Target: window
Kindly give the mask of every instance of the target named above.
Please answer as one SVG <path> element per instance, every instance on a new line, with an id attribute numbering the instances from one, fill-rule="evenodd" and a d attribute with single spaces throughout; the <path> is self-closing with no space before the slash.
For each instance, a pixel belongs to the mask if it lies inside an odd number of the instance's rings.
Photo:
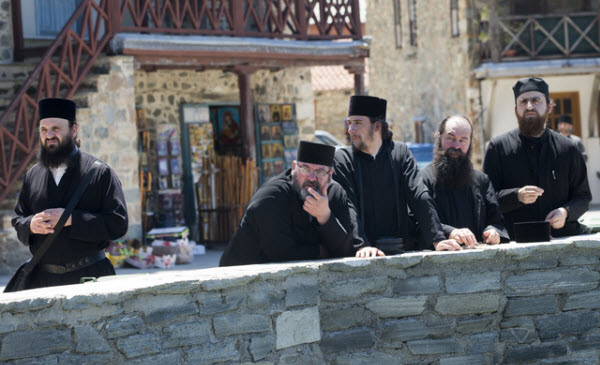
<path id="1" fill-rule="evenodd" d="M 573 134 L 582 138 L 582 133 L 580 113 L 579 96 L 579 92 L 562 92 L 560 93 L 551 93 L 550 97 L 554 104 L 553 110 L 549 118 L 550 127 L 554 130 L 557 130 L 558 118 L 562 115 L 570 116 L 573 122 Z"/>
<path id="2" fill-rule="evenodd" d="M 416 47 L 417 45 L 417 34 L 416 11 L 416 0 L 408 0 L 409 25 L 410 33 L 410 45 Z"/>
<path id="3" fill-rule="evenodd" d="M 394 8 L 394 26 L 395 34 L 396 48 L 402 48 L 402 38 L 401 15 L 401 0 L 393 0 Z"/>
<path id="4" fill-rule="evenodd" d="M 459 17 L 458 0 L 450 0 L 450 10 L 451 32 L 451 36 L 454 37 L 458 37 L 459 35 L 459 27 L 458 23 L 459 21 Z"/>

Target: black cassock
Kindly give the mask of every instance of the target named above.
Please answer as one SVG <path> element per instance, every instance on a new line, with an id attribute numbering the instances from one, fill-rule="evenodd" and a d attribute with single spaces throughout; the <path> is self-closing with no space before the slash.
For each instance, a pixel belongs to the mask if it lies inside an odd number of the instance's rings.
<path id="1" fill-rule="evenodd" d="M 433 249 L 432 243 L 445 239 L 439 219 L 434 208 L 434 204 L 418 170 L 416 162 L 405 144 L 391 141 L 384 141 L 376 156 L 369 155 L 349 146 L 336 150 L 333 178 L 344 188 L 352 205 L 352 209 L 356 211 L 360 234 L 371 246 L 376 239 L 393 237 L 413 240 L 413 246 L 405 246 L 406 250 L 417 249 Z"/>
<path id="2" fill-rule="evenodd" d="M 473 170 L 473 180 L 472 184 L 463 188 L 449 190 L 440 188 L 435 182 L 433 164 L 430 164 L 421 171 L 424 181 L 433 197 L 438 215 L 447 238 L 454 229 L 463 228 L 469 228 L 479 242 L 484 242 L 483 232 L 493 228 L 499 233 L 501 242 L 509 242 L 509 236 L 503 224 L 503 219 L 498 204 L 495 191 L 487 176 L 479 170 Z"/>
<path id="3" fill-rule="evenodd" d="M 516 129 L 490 140 L 484 160 L 484 171 L 489 177 L 498 195 L 498 202 L 505 221 L 505 225 L 512 239 L 514 239 L 513 223 L 531 221 L 543 221 L 550 211 L 562 207 L 568 211 L 568 216 L 564 227 L 558 230 L 552 229 L 551 236 L 558 237 L 581 234 L 582 231 L 577 219 L 588 210 L 591 197 L 585 162 L 575 143 L 560 134 L 547 128 L 540 138 L 525 138 Z M 518 189 L 526 185 L 534 185 L 543 189 L 544 193 L 532 204 L 525 205 L 518 200 Z"/>
<path id="4" fill-rule="evenodd" d="M 283 173 L 272 178 L 260 187 L 251 199 L 238 227 L 221 258 L 219 266 L 226 266 L 289 261 L 319 259 L 321 245 L 326 249 L 330 257 L 354 256 L 356 249 L 362 245 L 362 240 L 358 237 L 355 220 L 348 208 L 347 197 L 340 185 L 332 181 L 328 188 L 329 205 L 331 212 L 330 220 L 321 226 L 314 217 L 302 209 L 304 203 L 293 185 L 291 178 L 291 168 Z"/>
<path id="5" fill-rule="evenodd" d="M 111 168 L 103 163 L 97 170 L 72 213 L 71 225 L 64 228 L 39 263 L 58 265 L 73 262 L 96 253 L 108 246 L 110 241 L 121 237 L 127 232 L 128 218 L 126 205 L 120 181 Z M 76 149 L 70 159 L 67 169 L 57 186 L 50 170 L 39 162 L 26 173 L 12 221 L 20 241 L 29 247 L 33 255 L 47 236 L 30 233 L 30 222 L 35 214 L 50 208 L 65 208 L 76 189 L 80 181 L 96 159 L 92 156 Z M 101 276 L 111 272 L 114 274 L 114 269 L 104 267 L 109 260 L 105 259 L 97 264 L 66 274 L 52 274 L 34 270 L 33 282 L 43 286 L 67 284 L 72 280 L 79 282 L 78 276 Z"/>

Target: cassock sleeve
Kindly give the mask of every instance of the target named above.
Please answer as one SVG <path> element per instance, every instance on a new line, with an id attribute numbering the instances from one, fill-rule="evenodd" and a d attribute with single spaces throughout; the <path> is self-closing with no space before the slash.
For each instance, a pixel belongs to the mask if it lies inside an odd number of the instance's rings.
<path id="1" fill-rule="evenodd" d="M 111 169 L 107 167 L 102 171 L 99 179 L 93 179 L 87 189 L 100 189 L 102 198 L 101 207 L 100 211 L 96 212 L 91 212 L 74 209 L 72 215 L 72 223 L 70 233 L 70 238 L 84 241 L 97 243 L 97 242 L 117 239 L 126 234 L 128 226 L 128 215 L 125 200 L 120 181 Z"/>
<path id="2" fill-rule="evenodd" d="M 575 221 L 589 209 L 589 203 L 592 199 L 591 193 L 587 176 L 587 170 L 585 162 L 581 153 L 573 148 L 570 150 L 571 156 L 570 161 L 572 161 L 571 170 L 569 176 L 569 193 L 570 199 L 564 204 L 564 208 L 568 211 L 567 221 Z"/>
<path id="3" fill-rule="evenodd" d="M 351 216 L 355 217 L 358 236 L 362 239 L 361 247 L 370 246 L 369 242 L 364 231 L 364 226 L 359 213 L 360 206 L 359 197 L 354 181 L 354 174 L 351 157 L 348 155 L 351 153 L 344 149 L 337 150 L 335 155 L 333 180 L 339 183 L 346 194 Z"/>
<path id="4" fill-rule="evenodd" d="M 434 198 L 435 194 L 434 187 L 433 169 L 431 165 L 430 165 L 420 171 L 420 173 L 424 183 L 428 190 L 429 194 L 432 199 L 435 208 L 439 219 L 440 213 L 441 208 Z M 448 238 L 450 234 L 456 227 L 442 223 L 441 224 L 442 230 L 444 234 L 445 238 Z"/>
<path id="5" fill-rule="evenodd" d="M 341 187 L 331 186 L 328 191 L 330 208 L 331 212 L 330 219 L 324 225 L 320 226 L 319 231 L 321 242 L 334 257 L 341 257 L 354 256 L 357 250 L 363 246 L 363 241 L 359 237 L 356 222 L 356 217 L 350 210 L 346 194 Z"/>
<path id="6" fill-rule="evenodd" d="M 483 168 L 484 172 L 489 178 L 497 194 L 500 211 L 503 213 L 510 212 L 524 205 L 518 199 L 518 192 L 519 188 L 501 189 L 502 185 L 502 172 L 500 160 L 494 143 L 492 140 L 488 146 L 484 159 Z"/>
<path id="7" fill-rule="evenodd" d="M 422 237 L 426 246 L 425 249 L 433 249 L 433 243 L 446 239 L 432 198 L 424 184 L 422 177 L 418 170 L 416 162 L 409 151 L 406 148 L 399 158 L 394 158 L 394 164 L 400 169 L 401 175 L 404 179 L 404 185 L 400 188 L 404 190 L 404 195 L 407 199 L 408 206 L 416 217 Z"/>
<path id="8" fill-rule="evenodd" d="M 497 200 L 495 191 L 489 179 L 484 174 L 481 183 L 481 191 L 485 204 L 486 218 L 484 232 L 490 229 L 495 229 L 499 234 L 501 242 L 505 243 L 510 241 L 508 233 L 503 224 L 503 220 Z"/>
<path id="9" fill-rule="evenodd" d="M 27 246 L 30 246 L 30 238 L 34 235 L 30 230 L 30 224 L 34 214 L 32 212 L 28 204 L 29 190 L 28 173 L 26 176 L 14 210 L 14 214 L 11 222 L 17 233 L 17 236 L 20 242 Z"/>
<path id="10" fill-rule="evenodd" d="M 303 243 L 301 239 L 296 239 L 293 229 L 289 211 L 293 206 L 284 199 L 280 199 L 276 196 L 272 196 L 267 198 L 258 205 L 254 206 L 247 217 L 255 222 L 249 222 L 248 226 L 256 227 L 257 239 L 259 243 L 261 252 L 266 258 L 267 262 L 276 262 L 296 260 L 309 260 L 318 258 L 319 254 L 319 246 Z"/>

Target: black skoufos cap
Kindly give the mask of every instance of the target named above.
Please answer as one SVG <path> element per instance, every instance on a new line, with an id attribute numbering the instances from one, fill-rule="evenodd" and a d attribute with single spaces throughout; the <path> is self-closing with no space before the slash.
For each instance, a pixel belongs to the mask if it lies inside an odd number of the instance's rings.
<path id="1" fill-rule="evenodd" d="M 70 100 L 61 98 L 47 98 L 39 101 L 38 105 L 39 109 L 39 120 L 46 118 L 59 118 L 66 119 L 70 121 L 76 121 L 76 106 L 74 102 Z"/>
<path id="2" fill-rule="evenodd" d="M 561 115 L 558 119 L 558 123 L 562 123 L 573 124 L 571 117 L 567 115 Z"/>
<path id="3" fill-rule="evenodd" d="M 549 94 L 549 88 L 547 84 L 543 79 L 536 77 L 528 77 L 526 78 L 519 79 L 513 87 L 514 96 L 516 100 L 516 98 L 523 93 L 531 91 L 537 91 L 545 95 L 547 103 L 550 101 Z"/>
<path id="4" fill-rule="evenodd" d="M 297 153 L 297 161 L 327 166 L 332 167 L 333 165 L 335 151 L 335 147 L 323 144 L 306 141 L 300 141 Z"/>
<path id="5" fill-rule="evenodd" d="M 514 223 L 514 229 L 515 241 L 519 243 L 528 242 L 547 242 L 551 240 L 551 234 L 550 223 L 545 221 L 535 221 L 531 222 L 526 222 Z"/>
<path id="6" fill-rule="evenodd" d="M 365 116 L 381 120 L 385 120 L 386 116 L 386 112 L 387 100 L 376 97 L 359 95 L 353 95 L 350 99 L 349 109 L 348 112 L 348 116 L 354 115 L 359 116 Z"/>

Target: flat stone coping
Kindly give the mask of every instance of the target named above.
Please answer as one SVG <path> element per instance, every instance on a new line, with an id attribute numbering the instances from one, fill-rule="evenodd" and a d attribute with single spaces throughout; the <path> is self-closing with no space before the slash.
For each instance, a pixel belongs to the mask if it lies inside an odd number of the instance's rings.
<path id="1" fill-rule="evenodd" d="M 20 292 L 0 294 L 0 312 L 2 305 L 19 302 L 26 306 L 41 301 L 61 299 L 68 300 L 75 298 L 91 300 L 95 297 L 98 302 L 111 301 L 119 302 L 120 296 L 139 294 L 145 292 L 156 294 L 177 294 L 189 292 L 189 285 L 199 285 L 202 289 L 207 291 L 223 289 L 246 284 L 256 280 L 274 280 L 284 278 L 292 274 L 317 272 L 323 266 L 339 271 L 368 266 L 382 260 L 385 266 L 393 266 L 404 269 L 418 264 L 426 259 L 438 265 L 459 263 L 475 260 L 492 259 L 499 253 L 525 259 L 530 256 L 544 252 L 558 250 L 573 245 L 578 248 L 593 249 L 600 249 L 600 233 L 574 236 L 538 243 L 519 243 L 511 242 L 507 244 L 491 245 L 482 245 L 478 248 L 452 252 L 446 251 L 423 251 L 406 253 L 401 255 L 372 258 L 347 258 L 327 260 L 305 261 L 274 264 L 247 265 L 194 270 L 167 271 L 156 274 L 146 274 L 105 277 L 96 282 L 74 285 L 28 290 Z"/>
<path id="2" fill-rule="evenodd" d="M 313 41 L 297 40 L 289 40 L 243 37 L 213 36 L 190 36 L 154 34 L 119 33 L 110 42 L 111 49 L 116 53 L 123 53 L 124 49 L 133 50 L 176 51 L 189 52 L 241 52 L 310 55 L 328 56 L 337 55 L 346 55 L 353 56 L 362 54 L 369 49 L 369 43 L 365 41 L 341 40 L 329 41 L 317 40 Z"/>
<path id="3" fill-rule="evenodd" d="M 587 73 L 596 73 L 600 67 L 600 58 L 575 58 L 573 59 L 539 60 L 531 61 L 505 62 L 486 62 L 474 69 L 475 76 L 479 79 L 507 77 L 513 77 L 525 75 L 535 76 L 552 74 L 555 75 L 561 75 Z"/>

